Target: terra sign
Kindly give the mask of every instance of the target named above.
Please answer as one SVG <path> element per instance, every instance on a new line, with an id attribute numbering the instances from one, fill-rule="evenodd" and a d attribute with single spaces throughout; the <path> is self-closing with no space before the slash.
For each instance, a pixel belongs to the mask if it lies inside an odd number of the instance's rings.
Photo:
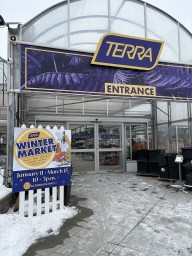
<path id="1" fill-rule="evenodd" d="M 148 70 L 152 69 L 157 65 L 163 46 L 164 42 L 162 41 L 134 37 L 116 34 L 110 33 L 103 36 L 100 40 L 95 53 L 92 60 L 91 64 L 110 66 L 126 68 L 130 68 L 144 70 Z"/>

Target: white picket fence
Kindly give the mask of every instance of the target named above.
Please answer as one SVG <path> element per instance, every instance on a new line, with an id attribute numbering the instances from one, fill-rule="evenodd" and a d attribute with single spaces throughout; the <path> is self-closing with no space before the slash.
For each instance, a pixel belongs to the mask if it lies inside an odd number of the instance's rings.
<path id="1" fill-rule="evenodd" d="M 19 192 L 19 211 L 18 211 L 20 215 L 25 216 L 31 217 L 31 216 L 44 214 L 58 210 L 64 209 L 64 186 L 59 186 L 61 187 L 53 187 L 52 190 L 52 196 L 50 192 L 51 188 L 39 189 L 36 190 L 36 194 L 33 190 Z"/>
<path id="2" fill-rule="evenodd" d="M 59 186 L 61 187 L 56 187 L 41 189 L 25 191 L 19 192 L 19 196 L 17 202 L 19 209 L 18 211 L 19 215 L 31 217 L 32 216 L 38 216 L 42 214 L 46 214 L 53 211 L 60 210 L 64 208 L 64 186 Z M 63 131 L 65 127 L 61 126 L 59 130 L 56 125 L 55 127 L 54 125 L 53 129 Z M 42 129 L 43 127 L 38 125 L 37 129 Z M 51 126 L 46 126 L 45 128 L 49 130 Z M 26 126 L 22 124 L 21 128 L 26 128 Z M 35 128 L 32 124 L 29 128 Z"/>

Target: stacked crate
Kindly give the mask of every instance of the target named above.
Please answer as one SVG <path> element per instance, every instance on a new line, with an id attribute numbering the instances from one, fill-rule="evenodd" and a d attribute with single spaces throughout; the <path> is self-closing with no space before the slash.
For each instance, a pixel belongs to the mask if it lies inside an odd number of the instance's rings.
<path id="1" fill-rule="evenodd" d="M 139 149 L 141 150 L 137 150 L 137 172 L 143 174 L 148 174 L 148 170 L 149 154 L 149 150 L 147 149 Z"/>
<path id="2" fill-rule="evenodd" d="M 158 161 L 158 157 L 159 155 L 163 155 L 165 154 L 165 150 L 159 149 L 141 149 L 137 151 L 137 172 L 140 174 L 147 174 L 150 176 L 159 176 L 160 174 L 160 170 Z"/>
<path id="3" fill-rule="evenodd" d="M 185 148 L 181 148 L 182 152 L 181 154 L 183 155 L 183 164 L 181 165 L 182 169 L 181 167 L 182 175 L 182 180 L 185 180 L 187 172 L 188 172 L 186 168 L 184 167 L 186 163 L 192 161 L 192 147 L 183 147 Z"/>

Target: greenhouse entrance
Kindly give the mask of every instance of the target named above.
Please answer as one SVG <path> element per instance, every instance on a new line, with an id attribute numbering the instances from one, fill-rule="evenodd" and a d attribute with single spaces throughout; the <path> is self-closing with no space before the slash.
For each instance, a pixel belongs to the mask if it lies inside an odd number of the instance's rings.
<path id="1" fill-rule="evenodd" d="M 70 123 L 69 128 L 72 133 L 72 160 L 73 170 L 75 173 L 86 172 L 90 173 L 97 172 L 112 172 L 116 171 L 121 172 L 125 171 L 125 162 L 129 159 L 134 159 L 134 154 L 136 145 L 141 148 L 147 148 L 148 144 L 147 123 L 141 124 L 135 124 L 127 125 L 122 123 L 110 122 L 100 122 L 96 120 L 92 122 L 83 124 L 81 123 Z M 135 141 L 135 145 L 131 144 L 134 139 Z"/>

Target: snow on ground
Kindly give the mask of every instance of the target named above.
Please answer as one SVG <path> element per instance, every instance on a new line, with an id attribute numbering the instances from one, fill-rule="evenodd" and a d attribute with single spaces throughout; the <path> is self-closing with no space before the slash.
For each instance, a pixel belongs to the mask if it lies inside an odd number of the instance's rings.
<path id="1" fill-rule="evenodd" d="M 8 188 L 4 186 L 1 187 L 0 185 L 0 199 L 4 197 L 10 193 L 11 193 L 12 189 L 10 188 Z"/>
<path id="2" fill-rule="evenodd" d="M 59 210 L 55 212 L 39 216 L 29 217 L 21 217 L 18 213 L 14 213 L 12 209 L 6 214 L 0 214 L 0 256 L 20 256 L 24 254 L 31 245 L 35 243 L 37 239 L 51 235 L 55 235 L 58 234 L 60 228 L 63 224 L 65 220 L 72 217 L 78 213 L 75 207 L 66 207 L 62 210 Z M 9 192 L 4 188 L 0 188 L 0 199 Z"/>

